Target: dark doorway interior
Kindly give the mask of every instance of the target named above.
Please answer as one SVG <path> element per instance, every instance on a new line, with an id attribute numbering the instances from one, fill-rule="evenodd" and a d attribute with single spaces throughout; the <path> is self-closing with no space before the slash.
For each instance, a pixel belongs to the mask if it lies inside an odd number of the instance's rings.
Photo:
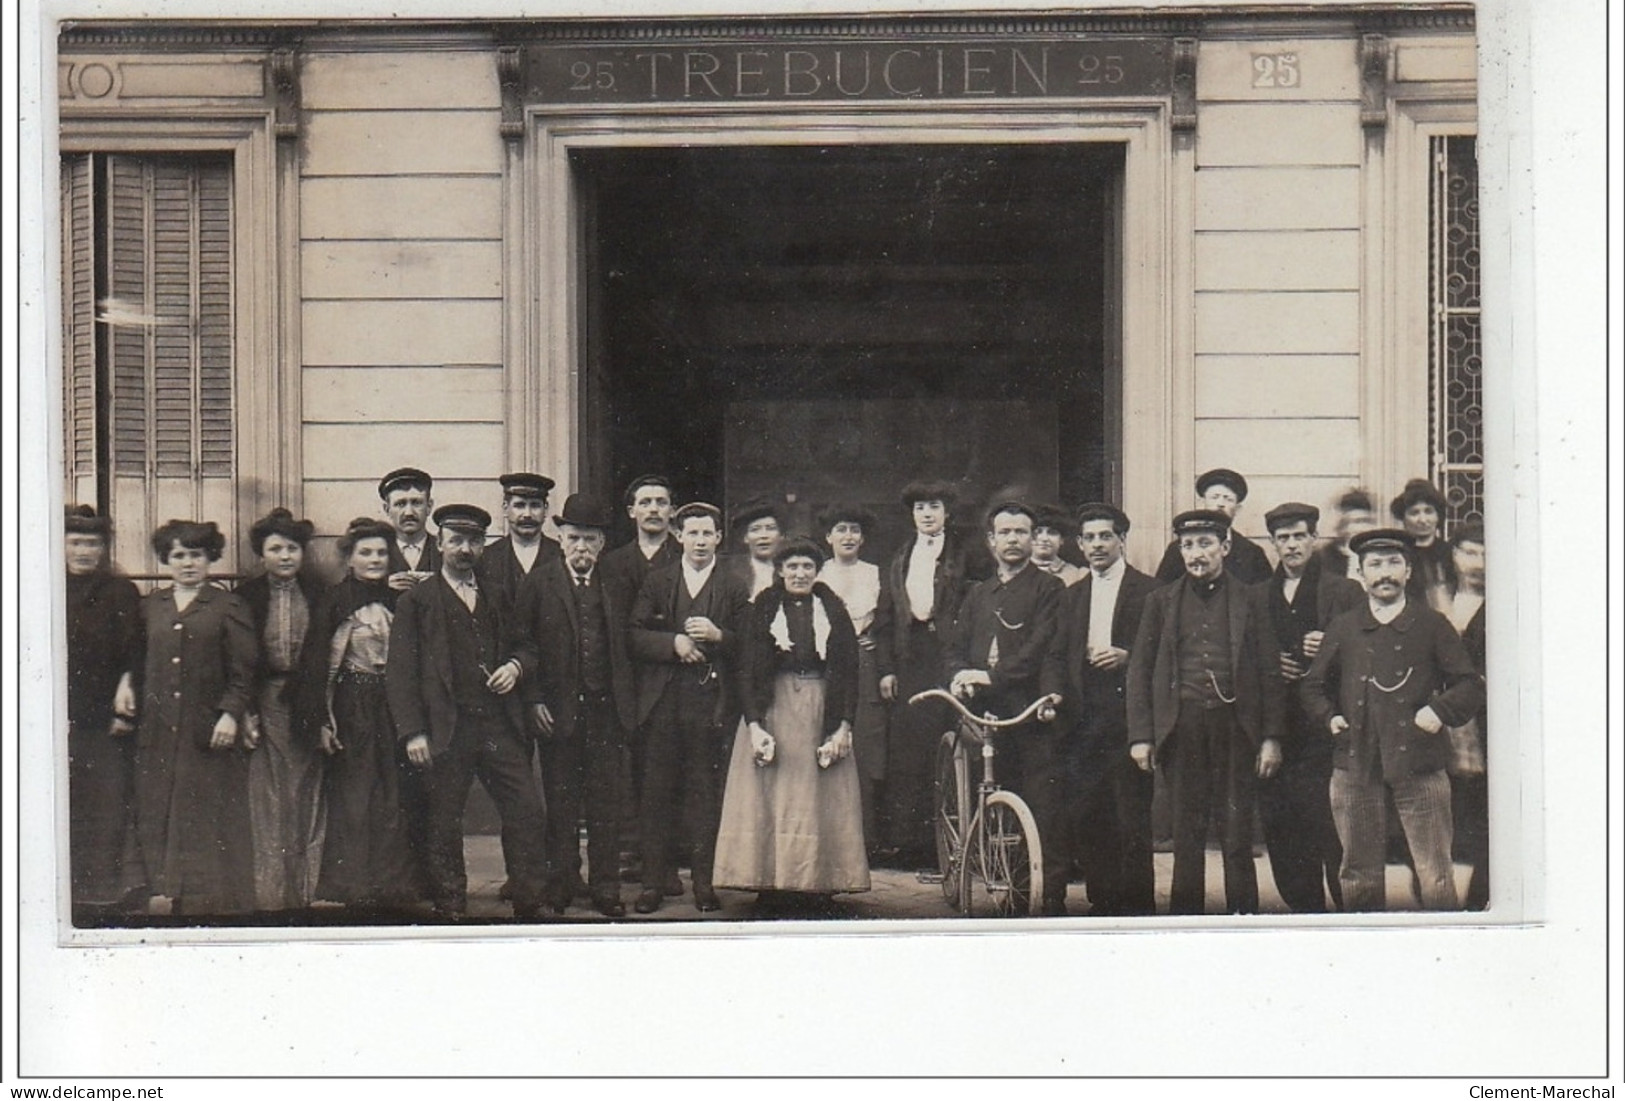
<path id="1" fill-rule="evenodd" d="M 896 491 L 914 476 L 957 479 L 966 500 L 957 521 L 973 529 L 988 498 L 1006 493 L 1077 503 L 1115 490 L 1116 209 L 1121 147 L 1083 144 L 935 145 L 582 150 L 572 155 L 583 212 L 582 484 L 611 499 L 636 474 L 662 470 L 677 479 L 680 499 L 709 499 L 730 508 L 761 494 L 785 500 L 795 528 L 809 531 L 817 509 L 835 497 L 869 505 L 882 520 L 866 556 L 880 557 L 907 533 Z"/>

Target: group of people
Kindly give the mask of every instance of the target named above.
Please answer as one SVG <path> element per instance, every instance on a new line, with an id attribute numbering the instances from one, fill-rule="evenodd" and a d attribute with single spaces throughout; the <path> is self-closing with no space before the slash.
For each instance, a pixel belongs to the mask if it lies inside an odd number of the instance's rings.
<path id="1" fill-rule="evenodd" d="M 77 914 L 103 921 L 140 913 L 212 920 L 333 908 L 349 921 L 467 914 L 463 813 L 476 777 L 496 804 L 512 912 L 521 921 L 545 921 L 577 903 L 622 918 L 622 880 L 638 884 L 632 908 L 648 915 L 687 890 L 699 912 L 720 909 L 719 888 L 755 891 L 759 917 L 840 914 L 836 896 L 869 889 L 871 865 L 915 869 L 934 864 L 934 756 L 951 716 L 913 694 L 944 684 L 979 710 L 1010 717 L 1047 692 L 1061 699 L 1054 718 L 1030 722 L 1000 742 L 1000 780 L 1030 803 L 1043 840 L 1046 914 L 1066 914 L 1068 881 L 1082 878 L 1089 914 L 1154 914 L 1152 776 L 1165 783 L 1174 833 L 1171 913 L 1202 913 L 1209 820 L 1218 822 L 1226 911 L 1257 911 L 1253 814 L 1260 811 L 1277 889 L 1294 911 L 1382 908 L 1392 807 L 1423 906 L 1456 908 L 1452 845 L 1474 866 L 1467 905 L 1488 902 L 1483 749 L 1483 529 L 1466 523 L 1443 542 L 1444 501 L 1428 482 L 1412 482 L 1392 507 L 1399 528 L 1378 528 L 1368 495 L 1345 495 L 1334 539 L 1317 551 L 1318 509 L 1287 502 L 1265 516 L 1278 564 L 1229 528 L 1248 491 L 1239 473 L 1215 469 L 1197 481 L 1202 508 L 1182 513 L 1157 578 L 1123 560 L 1130 519 L 1111 503 L 1089 502 L 1073 513 L 1010 499 L 985 510 L 985 551 L 951 526 L 958 495 L 948 482 L 913 482 L 900 494 L 915 531 L 883 566 L 862 557 L 876 519 L 861 506 L 832 505 L 818 516 L 818 537 L 790 536 L 782 508 L 756 501 L 732 517 L 740 552 L 724 555 L 724 513 L 703 501 L 680 505 L 668 478 L 636 478 L 624 495 L 635 538 L 608 550 L 615 514 L 589 495 L 571 494 L 545 534 L 553 480 L 523 471 L 500 477 L 506 535 L 491 541 L 492 516 L 473 504 L 434 505 L 429 474 L 403 467 L 378 483 L 384 518 L 357 517 L 338 541 L 344 576 L 323 586 L 308 554 L 314 526 L 279 507 L 253 525 L 249 540 L 264 569 L 230 591 L 208 581 L 225 541 L 214 522 L 169 521 L 151 539 L 172 582 L 143 596 L 108 563 L 109 523 L 85 505 L 67 510 L 71 894 Z"/>

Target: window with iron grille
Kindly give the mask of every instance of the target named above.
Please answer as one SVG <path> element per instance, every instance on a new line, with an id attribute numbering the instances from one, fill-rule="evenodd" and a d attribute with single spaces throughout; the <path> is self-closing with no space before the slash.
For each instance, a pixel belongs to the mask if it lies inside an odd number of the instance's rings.
<path id="1" fill-rule="evenodd" d="M 228 157 L 74 154 L 62 160 L 65 447 L 68 500 L 95 504 L 112 520 L 128 565 L 152 527 L 174 516 L 226 519 L 213 514 L 230 495 L 234 469 L 232 165 Z"/>
<path id="2" fill-rule="evenodd" d="M 1430 450 L 1433 482 L 1443 491 L 1447 504 L 1446 531 L 1464 520 L 1483 518 L 1483 365 L 1481 331 L 1481 265 L 1476 140 L 1471 135 L 1432 138 L 1433 174 L 1430 205 Z"/>

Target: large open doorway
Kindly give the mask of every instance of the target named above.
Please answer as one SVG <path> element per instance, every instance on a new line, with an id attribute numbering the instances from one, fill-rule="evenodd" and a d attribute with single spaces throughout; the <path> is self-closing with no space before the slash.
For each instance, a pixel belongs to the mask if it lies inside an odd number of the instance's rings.
<path id="1" fill-rule="evenodd" d="M 582 213 L 581 484 L 610 498 L 632 477 L 651 470 L 669 473 L 684 498 L 707 498 L 731 508 L 754 496 L 784 500 L 795 528 L 810 531 L 816 510 L 835 498 L 866 504 L 881 520 L 871 551 L 883 555 L 906 534 L 896 491 L 914 476 L 957 479 L 968 502 L 958 519 L 973 528 L 982 504 L 1001 492 L 1072 503 L 1117 492 L 1118 214 L 1122 145 L 1029 143 L 577 149 L 570 156 Z"/>

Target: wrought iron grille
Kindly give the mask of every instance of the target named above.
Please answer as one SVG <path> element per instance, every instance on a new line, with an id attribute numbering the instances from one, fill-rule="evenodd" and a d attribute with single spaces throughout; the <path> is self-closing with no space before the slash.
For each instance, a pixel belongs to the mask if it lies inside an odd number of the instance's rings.
<path id="1" fill-rule="evenodd" d="M 1430 210 L 1430 449 L 1433 481 L 1441 488 L 1447 501 L 1446 529 L 1465 520 L 1483 518 L 1483 365 L 1481 331 L 1481 266 L 1476 138 L 1469 136 L 1433 137 L 1431 144 L 1433 171 Z"/>

